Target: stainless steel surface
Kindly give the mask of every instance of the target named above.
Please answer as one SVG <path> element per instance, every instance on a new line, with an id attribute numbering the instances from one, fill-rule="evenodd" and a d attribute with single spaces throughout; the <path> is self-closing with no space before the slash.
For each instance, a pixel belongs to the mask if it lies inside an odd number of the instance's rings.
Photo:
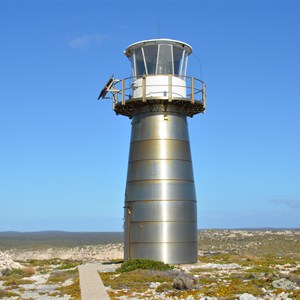
<path id="1" fill-rule="evenodd" d="M 190 151 L 190 147 L 189 143 L 185 141 L 169 140 L 163 139 L 165 140 L 159 140 L 153 139 L 151 140 L 147 140 L 131 143 L 129 158 L 129 162 L 141 160 L 158 159 L 171 159 L 186 160 L 190 161 L 191 159 Z"/>
<path id="2" fill-rule="evenodd" d="M 132 214 L 131 221 L 134 222 L 171 222 L 183 222 L 187 220 L 194 222 L 196 221 L 196 201 L 183 201 L 170 200 L 166 201 L 135 201 L 130 202 L 130 206 L 131 210 L 135 214 Z M 179 210 L 182 213 L 177 214 Z"/>
<path id="3" fill-rule="evenodd" d="M 132 70 L 132 76 L 124 79 L 113 79 L 111 84 L 105 86 L 99 97 L 103 99 L 108 91 L 112 94 L 113 109 L 117 115 L 122 115 L 132 119 L 132 126 L 125 197 L 124 214 L 124 259 L 139 258 L 148 258 L 174 264 L 192 263 L 197 261 L 197 206 L 187 121 L 187 116 L 191 117 L 205 111 L 206 99 L 206 87 L 204 81 L 186 75 L 188 61 L 188 57 L 192 52 L 192 48 L 187 44 L 179 41 L 167 39 L 145 40 L 131 45 L 126 49 L 125 54 L 130 59 Z"/>
<path id="4" fill-rule="evenodd" d="M 192 170 L 191 161 L 187 161 L 170 159 L 160 159 L 156 160 L 151 159 L 147 160 L 134 161 L 130 162 L 128 166 L 128 174 L 127 181 L 146 180 L 155 180 L 159 179 L 172 180 L 193 180 L 193 175 Z"/>
<path id="5" fill-rule="evenodd" d="M 181 114 L 175 114 L 174 116 L 167 113 L 167 117 L 169 122 L 166 122 L 164 114 L 162 112 L 163 106 L 157 106 L 156 109 L 159 112 L 143 112 L 142 114 L 136 115 L 134 119 L 132 120 L 132 124 L 142 122 L 139 126 L 135 126 L 134 130 L 134 134 L 131 134 L 131 142 L 137 141 L 141 141 L 155 139 L 161 140 L 168 139 L 178 141 L 189 141 L 187 122 L 186 118 Z"/>
<path id="6" fill-rule="evenodd" d="M 179 241 L 175 243 L 140 243 L 136 244 L 132 243 L 132 248 L 131 246 L 130 253 L 131 257 L 138 258 L 146 258 L 161 261 L 168 262 L 174 264 L 193 263 L 197 261 L 197 253 L 194 249 L 198 247 L 196 242 L 187 243 L 187 242 L 180 243 Z M 128 249 L 125 249 L 124 253 L 127 254 Z M 180 256 L 179 253 L 184 254 Z"/>
<path id="7" fill-rule="evenodd" d="M 191 263 L 197 261 L 197 220 L 196 199 L 188 130 L 185 113 L 177 113 L 170 109 L 167 113 L 159 110 L 150 111 L 154 108 L 149 105 L 142 109 L 133 116 L 127 179 L 124 214 L 125 218 L 125 259 L 145 257 L 163 261 L 167 263 Z"/>
<path id="8" fill-rule="evenodd" d="M 131 234 L 130 238 L 131 242 L 136 244 L 143 243 L 160 243 L 164 244 L 169 243 L 189 243 L 195 241 L 196 236 L 190 234 L 193 230 L 193 222 L 178 222 L 176 221 L 172 222 L 168 222 L 145 222 L 131 223 L 132 226 L 130 234 Z M 179 235 L 181 238 L 179 242 L 178 238 Z"/>
<path id="9" fill-rule="evenodd" d="M 126 194 L 125 196 L 127 202 L 131 201 L 148 200 L 170 200 L 195 201 L 196 198 L 194 186 L 194 182 L 175 181 L 167 182 L 162 180 L 155 182 L 151 181 L 133 182 L 127 182 Z"/>

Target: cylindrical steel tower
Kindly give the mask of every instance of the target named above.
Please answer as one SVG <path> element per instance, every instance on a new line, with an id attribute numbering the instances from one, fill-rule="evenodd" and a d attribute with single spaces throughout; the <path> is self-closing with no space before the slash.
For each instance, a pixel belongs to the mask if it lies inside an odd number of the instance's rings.
<path id="1" fill-rule="evenodd" d="M 131 60 L 133 74 L 130 79 L 118 80 L 111 78 L 99 96 L 104 97 L 109 90 L 113 95 L 113 108 L 117 114 L 124 115 L 132 119 L 132 126 L 129 157 L 124 210 L 124 252 L 125 260 L 133 258 L 148 258 L 173 264 L 192 263 L 197 261 L 197 210 L 195 189 L 187 121 L 187 117 L 205 111 L 205 84 L 200 80 L 186 76 L 188 54 L 192 53 L 192 49 L 188 44 L 178 41 L 166 39 L 158 39 L 139 42 L 129 46 L 124 53 Z"/>

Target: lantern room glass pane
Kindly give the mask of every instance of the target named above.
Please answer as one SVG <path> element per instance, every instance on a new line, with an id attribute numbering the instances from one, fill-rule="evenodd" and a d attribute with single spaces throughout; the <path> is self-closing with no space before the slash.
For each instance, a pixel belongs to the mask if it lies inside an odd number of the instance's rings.
<path id="1" fill-rule="evenodd" d="M 155 74 L 156 70 L 157 57 L 158 47 L 157 45 L 153 45 L 151 46 L 147 46 L 143 47 L 147 68 L 148 74 Z"/>
<path id="2" fill-rule="evenodd" d="M 177 75 L 183 75 L 182 73 L 183 55 L 184 50 L 176 47 L 173 48 L 174 62 L 174 74 Z"/>
<path id="3" fill-rule="evenodd" d="M 180 75 L 185 76 L 186 76 L 187 71 L 188 59 L 188 55 L 185 51 L 183 62 L 182 65 L 182 74 Z"/>
<path id="4" fill-rule="evenodd" d="M 158 49 L 157 68 L 156 74 L 160 75 L 161 74 L 173 74 L 173 64 L 172 45 L 162 44 L 160 44 Z"/>
<path id="5" fill-rule="evenodd" d="M 136 70 L 135 75 L 137 76 L 141 76 L 145 74 L 146 74 L 145 66 L 143 57 L 142 50 L 143 49 L 139 48 L 134 51 L 135 53 L 135 66 Z"/>
<path id="6" fill-rule="evenodd" d="M 175 75 L 183 78 L 186 76 L 188 55 L 189 55 L 188 51 L 180 45 L 175 44 L 159 43 L 151 44 L 146 44 L 135 49 L 133 49 L 131 54 L 129 58 L 131 62 L 132 68 L 132 75 L 135 77 L 140 77 L 144 75 Z"/>

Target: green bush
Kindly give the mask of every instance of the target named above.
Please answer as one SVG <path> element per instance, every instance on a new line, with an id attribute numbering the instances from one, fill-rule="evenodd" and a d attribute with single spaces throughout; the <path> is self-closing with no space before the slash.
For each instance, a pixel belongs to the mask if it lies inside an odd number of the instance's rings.
<path id="1" fill-rule="evenodd" d="M 157 270 L 170 270 L 174 268 L 174 267 L 164 263 L 160 261 L 156 261 L 148 259 L 142 258 L 138 259 L 131 259 L 123 263 L 120 268 L 117 269 L 117 271 L 122 272 L 129 272 L 138 269 Z"/>
<path id="2" fill-rule="evenodd" d="M 7 269 L 3 271 L 2 272 L 2 276 L 17 276 L 15 275 L 19 276 L 23 276 L 24 275 L 24 271 L 21 269 Z"/>
<path id="3" fill-rule="evenodd" d="M 7 269 L 3 271 L 2 272 L 2 277 L 15 277 L 19 278 L 24 277 L 29 277 L 35 274 L 35 270 L 31 267 L 25 267 L 27 268 L 19 269 Z"/>

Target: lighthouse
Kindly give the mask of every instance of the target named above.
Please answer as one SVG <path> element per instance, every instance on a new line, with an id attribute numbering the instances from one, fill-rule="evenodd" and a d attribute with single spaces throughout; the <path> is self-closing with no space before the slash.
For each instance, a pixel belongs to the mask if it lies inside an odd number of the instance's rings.
<path id="1" fill-rule="evenodd" d="M 104 98 L 109 91 L 112 96 L 113 109 L 117 115 L 122 115 L 131 119 L 131 133 L 127 175 L 124 204 L 124 259 L 147 258 L 172 264 L 193 263 L 197 261 L 197 206 L 187 118 L 204 112 L 206 103 L 205 83 L 201 80 L 187 75 L 188 59 L 192 51 L 192 47 L 186 43 L 180 41 L 168 39 L 154 39 L 137 42 L 127 47 L 125 54 L 131 62 L 132 74 L 130 78 L 118 79 L 111 77 L 101 92 L 99 98 Z"/>

